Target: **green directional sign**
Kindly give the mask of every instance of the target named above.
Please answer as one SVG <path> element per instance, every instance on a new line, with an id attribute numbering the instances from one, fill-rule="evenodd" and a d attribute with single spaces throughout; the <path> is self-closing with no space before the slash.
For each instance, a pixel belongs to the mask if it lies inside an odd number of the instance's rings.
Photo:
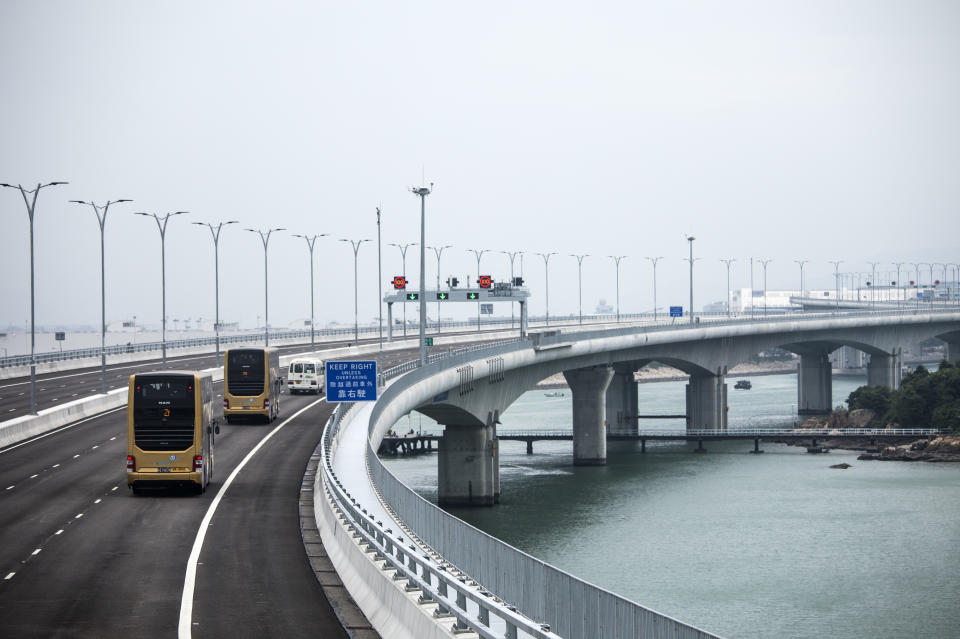
<path id="1" fill-rule="evenodd" d="M 434 344 L 434 339 L 431 337 L 425 337 L 425 345 L 428 346 L 433 346 Z"/>
<path id="2" fill-rule="evenodd" d="M 437 292 L 435 297 L 439 300 L 445 300 L 449 299 L 449 293 L 445 292 Z"/>
<path id="3" fill-rule="evenodd" d="M 419 294 L 417 293 L 407 293 L 406 295 L 406 299 L 409 300 L 418 300 L 419 298 Z"/>
<path id="4" fill-rule="evenodd" d="M 475 300 L 479 298 L 479 294 L 475 292 L 468 292 L 467 295 L 467 299 L 471 300 Z"/>

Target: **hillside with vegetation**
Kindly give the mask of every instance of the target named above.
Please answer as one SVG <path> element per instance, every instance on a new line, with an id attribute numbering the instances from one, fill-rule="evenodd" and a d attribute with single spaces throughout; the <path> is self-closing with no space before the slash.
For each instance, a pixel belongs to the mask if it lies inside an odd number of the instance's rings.
<path id="1" fill-rule="evenodd" d="M 936 372 L 931 372 L 921 365 L 916 370 L 904 377 L 899 391 L 877 386 L 863 386 L 850 393 L 847 402 L 850 410 L 867 409 L 876 413 L 876 423 L 894 425 L 901 428 L 936 428 L 949 433 L 960 433 L 960 368 L 943 359 Z"/>

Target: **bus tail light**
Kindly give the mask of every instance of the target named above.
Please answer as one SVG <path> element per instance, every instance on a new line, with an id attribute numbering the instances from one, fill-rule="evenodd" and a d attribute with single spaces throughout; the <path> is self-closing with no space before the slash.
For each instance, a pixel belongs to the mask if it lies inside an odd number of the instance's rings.
<path id="1" fill-rule="evenodd" d="M 201 472 L 203 463 L 202 459 L 202 455 L 197 455 L 194 459 L 194 472 Z"/>
<path id="2" fill-rule="evenodd" d="M 269 409 L 270 405 L 270 401 L 269 399 L 265 399 L 263 405 L 264 410 L 265 410 Z"/>
<path id="3" fill-rule="evenodd" d="M 229 409 L 229 401 L 226 399 L 224 399 L 223 402 L 223 406 L 225 409 Z"/>
<path id="4" fill-rule="evenodd" d="M 126 468 L 127 472 L 136 472 L 136 465 L 135 458 L 128 454 L 126 464 Z"/>

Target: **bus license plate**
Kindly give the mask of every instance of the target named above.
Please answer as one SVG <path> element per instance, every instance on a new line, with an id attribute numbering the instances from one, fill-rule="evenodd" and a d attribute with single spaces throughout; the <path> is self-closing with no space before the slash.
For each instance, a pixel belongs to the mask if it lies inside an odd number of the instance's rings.
<path id="1" fill-rule="evenodd" d="M 171 472 L 171 469 L 168 467 L 159 467 L 158 470 L 158 472 L 163 473 L 167 473 Z"/>
<path id="2" fill-rule="evenodd" d="M 244 411 L 245 410 L 248 410 L 252 407 L 248 406 L 243 406 Z"/>

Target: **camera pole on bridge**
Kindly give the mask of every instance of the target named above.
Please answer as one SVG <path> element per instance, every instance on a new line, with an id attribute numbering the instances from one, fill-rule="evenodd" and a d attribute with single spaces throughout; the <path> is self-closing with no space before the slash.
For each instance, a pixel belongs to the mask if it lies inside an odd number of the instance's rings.
<path id="1" fill-rule="evenodd" d="M 426 309 L 425 288 L 425 199 L 431 192 L 434 183 L 430 183 L 430 187 L 411 187 L 410 191 L 421 198 L 421 231 L 420 254 L 420 281 L 419 304 L 420 311 L 419 334 L 419 340 L 420 360 L 421 366 L 426 365 L 427 361 L 427 353 L 425 339 Z"/>

